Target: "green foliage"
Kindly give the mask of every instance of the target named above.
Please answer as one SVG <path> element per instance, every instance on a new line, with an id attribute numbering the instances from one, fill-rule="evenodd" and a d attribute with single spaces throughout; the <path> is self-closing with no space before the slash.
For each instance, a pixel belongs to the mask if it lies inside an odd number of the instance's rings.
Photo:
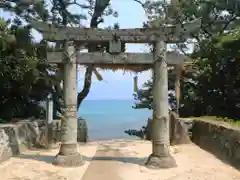
<path id="1" fill-rule="evenodd" d="M 0 4 L 0 8 L 7 12 L 10 12 L 16 15 L 15 20 L 19 23 L 21 23 L 21 20 L 29 21 L 29 18 L 38 20 L 40 19 L 44 21 L 46 21 L 49 17 L 49 13 L 47 9 L 47 1 L 42 0 L 32 5 L 31 4 L 27 4 L 23 1 L 19 0 L 6 0 Z"/>
<path id="2" fill-rule="evenodd" d="M 142 89 L 139 89 L 138 91 L 133 94 L 134 99 L 136 102 L 133 108 L 138 109 L 146 108 L 150 110 L 152 109 L 153 96 L 152 93 L 152 87 L 153 83 L 152 78 L 151 79 L 144 83 Z M 173 94 L 174 88 L 174 76 L 171 75 L 167 78 L 169 78 L 169 85 L 168 83 L 169 88 L 169 92 L 168 97 L 171 108 L 174 110 L 176 102 L 176 100 Z M 172 71 L 170 68 L 169 73 L 172 73 L 173 70 Z"/>
<path id="3" fill-rule="evenodd" d="M 48 74 L 48 65 L 45 64 L 45 59 L 39 59 L 39 54 L 43 54 L 41 45 L 33 42 L 30 34 L 30 30 L 28 27 L 24 27 L 18 26 L 14 24 L 10 25 L 9 22 L 5 22 L 2 18 L 0 21 L 0 66 L 0 92 L 1 96 L 0 105 L 0 117 L 6 120 L 10 120 L 14 118 L 20 117 L 39 116 L 43 115 L 44 111 L 38 104 L 43 100 L 44 100 L 48 92 L 52 91 L 51 85 L 52 83 L 52 78 Z"/>
<path id="4" fill-rule="evenodd" d="M 147 5 L 155 11 L 149 11 L 149 16 L 153 17 L 144 26 L 158 26 L 165 21 L 173 23 L 188 21 L 197 18 L 202 18 L 202 26 L 200 31 L 193 33 L 190 39 L 194 39 L 196 43 L 194 45 L 194 51 L 190 55 L 192 59 L 192 63 L 190 67 L 186 67 L 185 72 L 181 80 L 181 86 L 180 115 L 185 117 L 192 116 L 203 116 L 207 115 L 229 117 L 233 119 L 240 119 L 239 109 L 240 111 L 240 69 L 239 56 L 240 52 L 239 48 L 240 44 L 240 32 L 239 28 L 240 10 L 240 1 L 229 1 L 211 0 L 207 1 L 193 0 L 184 0 L 177 3 L 168 4 L 160 3 L 160 1 L 156 1 Z M 139 92 L 133 96 L 138 102 L 136 104 L 136 108 L 152 108 L 152 98 L 151 94 L 152 80 L 149 80 Z M 185 53 L 187 43 L 172 46 Z M 162 11 L 167 9 L 168 18 L 164 18 L 164 11 Z M 169 83 L 173 85 L 173 79 L 169 79 Z"/>
<path id="5" fill-rule="evenodd" d="M 211 121 L 224 122 L 233 126 L 235 126 L 239 127 L 240 125 L 240 120 L 238 119 L 232 119 L 227 117 L 213 116 L 202 116 L 198 117 L 193 117 L 183 118 L 186 120 L 198 120 Z"/>
<path id="6" fill-rule="evenodd" d="M 1 26 L 0 38 L 1 42 L 1 51 L 2 75 L 0 80 L 11 85 L 4 85 L 2 99 L 3 97 L 5 103 L 8 102 L 8 108 L 3 102 L 2 105 L 6 109 L 1 109 L 4 117 L 8 115 L 8 119 L 17 116 L 22 116 L 26 114 L 22 108 L 25 107 L 31 112 L 36 115 L 35 109 L 40 111 L 36 114 L 42 114 L 42 109 L 38 108 L 38 103 L 44 99 L 47 92 L 52 91 L 52 85 L 54 88 L 53 94 L 54 108 L 54 115 L 57 110 L 61 112 L 63 105 L 63 91 L 60 85 L 62 82 L 63 65 L 59 64 L 56 66 L 47 66 L 44 62 L 46 55 L 46 51 L 61 48 L 62 44 L 57 43 L 55 47 L 49 48 L 44 40 L 39 43 L 33 43 L 30 34 L 30 29 L 27 27 L 22 28 L 22 24 L 27 23 L 31 20 L 48 22 L 53 24 L 66 26 L 68 24 L 75 27 L 82 26 L 82 20 L 87 20 L 87 15 L 91 15 L 90 27 L 95 28 L 104 21 L 104 17 L 113 15 L 115 18 L 119 15 L 111 8 L 110 0 L 100 1 L 85 0 L 80 2 L 73 0 L 54 0 L 50 1 L 44 0 L 37 1 L 33 4 L 28 4 L 27 1 L 6 0 L 0 4 L 1 9 L 12 14 L 13 26 L 5 25 Z M 80 105 L 82 101 L 88 94 L 91 84 L 91 77 L 93 72 L 100 77 L 99 73 L 92 67 L 87 67 L 83 89 L 78 95 L 78 104 Z M 98 50 L 100 51 L 108 47 L 104 44 L 87 44 L 86 47 L 90 50 Z M 22 89 L 15 92 L 14 96 L 20 96 L 13 100 L 9 94 L 14 94 L 10 92 L 17 87 Z M 47 72 L 47 70 L 55 72 L 55 74 L 50 77 Z M 78 9 L 78 11 L 72 12 L 73 7 Z M 84 14 L 82 10 L 87 10 L 88 14 Z M 113 28 L 120 28 L 116 23 Z M 30 105 L 32 109 L 28 108 Z"/>
<path id="7" fill-rule="evenodd" d="M 233 118 L 239 118 L 240 102 L 240 97 L 239 99 L 240 91 L 240 77 L 239 50 L 238 46 L 240 45 L 240 31 L 237 29 L 229 33 L 223 34 L 216 38 L 209 39 L 208 41 L 204 41 L 204 44 L 198 52 L 193 53 L 193 56 L 199 58 L 196 61 L 195 65 L 198 70 L 198 73 L 196 73 L 194 79 L 195 83 L 191 83 L 191 85 L 184 86 L 183 89 L 182 101 L 183 105 L 182 111 L 183 115 L 214 115 L 225 116 Z M 190 105 L 193 112 L 189 111 Z M 191 88 L 192 93 L 189 93 Z"/>

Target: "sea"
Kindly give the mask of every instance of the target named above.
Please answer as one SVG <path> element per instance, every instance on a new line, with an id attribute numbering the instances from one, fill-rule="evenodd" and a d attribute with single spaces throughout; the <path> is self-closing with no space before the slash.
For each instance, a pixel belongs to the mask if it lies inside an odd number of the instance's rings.
<path id="1" fill-rule="evenodd" d="M 147 109 L 137 109 L 131 108 L 135 105 L 133 100 L 84 100 L 77 114 L 87 120 L 89 141 L 101 140 L 122 139 L 135 139 L 138 137 L 132 137 L 123 132 L 129 129 L 139 129 L 147 123 L 147 119 L 151 117 L 151 111 Z"/>

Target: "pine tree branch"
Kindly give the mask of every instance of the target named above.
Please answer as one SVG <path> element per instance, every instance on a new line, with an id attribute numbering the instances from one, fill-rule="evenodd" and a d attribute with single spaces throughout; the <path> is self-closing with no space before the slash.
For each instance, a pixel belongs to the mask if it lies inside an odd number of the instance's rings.
<path id="1" fill-rule="evenodd" d="M 88 65 L 90 66 L 87 66 L 85 74 L 84 85 L 82 91 L 77 95 L 78 103 L 78 108 L 80 107 L 81 103 L 87 96 L 90 90 L 91 86 L 92 80 L 91 80 L 94 68 L 92 65 Z M 102 21 L 98 21 L 99 18 L 103 15 L 104 11 L 107 7 L 109 4 L 110 0 L 105 0 L 105 3 L 100 6 L 99 3 L 96 2 L 99 0 L 96 0 L 96 1 L 92 18 L 90 22 L 90 27 L 93 28 L 97 28 L 98 24 Z M 94 51 L 96 50 L 97 46 L 95 45 L 90 45 L 89 50 L 89 52 Z M 90 0 L 89 1 L 90 5 L 91 4 Z"/>

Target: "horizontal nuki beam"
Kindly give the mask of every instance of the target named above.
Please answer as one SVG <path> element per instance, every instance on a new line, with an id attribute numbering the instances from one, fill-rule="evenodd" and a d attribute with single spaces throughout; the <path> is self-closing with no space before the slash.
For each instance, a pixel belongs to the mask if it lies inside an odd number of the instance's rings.
<path id="1" fill-rule="evenodd" d="M 128 64 L 139 64 L 146 65 L 153 64 L 155 60 L 154 61 L 154 57 L 152 53 L 122 53 L 118 55 L 114 55 L 107 53 L 96 52 L 90 53 L 84 53 L 78 52 L 76 62 L 78 64 L 86 65 L 87 64 L 117 64 L 123 64 L 121 65 Z M 167 64 L 171 65 L 175 65 L 182 64 L 186 58 L 185 56 L 175 52 L 167 52 L 166 58 Z M 49 52 L 48 51 L 47 56 L 48 63 L 64 63 L 64 59 L 65 57 L 64 53 L 60 52 Z"/>
<path id="2" fill-rule="evenodd" d="M 155 42 L 161 40 L 167 43 L 172 43 L 183 42 L 189 37 L 191 32 L 198 30 L 201 26 L 201 19 L 196 19 L 198 20 L 191 21 L 187 23 L 175 25 L 165 25 L 155 28 L 145 28 L 123 29 L 94 29 L 90 28 L 68 27 L 58 26 L 41 22 L 32 21 L 30 25 L 38 31 L 42 33 L 44 39 L 51 41 L 61 41 L 66 40 L 73 41 L 81 43 L 102 42 L 107 42 L 111 40 L 115 37 L 119 38 L 122 41 L 126 43 L 148 43 Z"/>

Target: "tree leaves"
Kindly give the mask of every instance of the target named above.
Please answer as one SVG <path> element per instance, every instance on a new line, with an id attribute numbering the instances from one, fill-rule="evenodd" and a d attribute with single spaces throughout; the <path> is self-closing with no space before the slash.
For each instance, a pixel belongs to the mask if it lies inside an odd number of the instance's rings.
<path id="1" fill-rule="evenodd" d="M 38 56 L 38 49 L 43 45 L 33 42 L 28 27 L 23 27 L 12 24 L 11 26 L 7 23 L 0 19 L 0 35 L 1 33 L 0 42 L 0 83 L 0 118 L 11 120 L 13 118 L 19 117 L 22 118 L 32 116 L 38 116 L 42 115 L 43 111 L 39 108 L 38 103 L 45 99 L 47 93 L 52 91 L 52 83 L 49 83 L 51 78 L 47 73 L 48 67 L 44 62 L 41 56 Z M 13 37 L 13 40 L 9 41 L 9 37 Z"/>
<path id="2" fill-rule="evenodd" d="M 182 116 L 189 116 L 212 115 L 227 116 L 233 118 L 240 118 L 239 109 L 240 100 L 239 96 L 240 82 L 240 32 L 239 28 L 240 10 L 240 1 L 210 0 L 206 1 L 194 0 L 183 0 L 178 2 L 178 8 L 168 4 L 168 8 L 172 11 L 169 15 L 172 22 L 179 22 L 188 21 L 194 18 L 201 17 L 203 22 L 201 30 L 202 31 L 196 32 L 191 36 L 197 41 L 197 43 L 191 56 L 193 63 L 186 70 L 184 76 L 181 80 L 182 87 L 181 90 L 182 93 L 180 103 L 181 103 L 180 114 Z M 134 95 L 135 100 L 140 101 L 136 103 L 136 108 L 151 108 L 152 97 L 151 93 L 152 81 L 148 81 L 138 93 Z M 164 6 L 154 2 L 151 6 L 155 8 L 155 19 L 157 17 L 160 25 L 162 18 L 160 13 L 156 14 L 157 10 L 162 8 L 158 6 Z M 169 78 L 170 89 L 171 89 L 171 85 L 174 80 Z M 175 14 L 176 9 L 179 11 Z"/>

